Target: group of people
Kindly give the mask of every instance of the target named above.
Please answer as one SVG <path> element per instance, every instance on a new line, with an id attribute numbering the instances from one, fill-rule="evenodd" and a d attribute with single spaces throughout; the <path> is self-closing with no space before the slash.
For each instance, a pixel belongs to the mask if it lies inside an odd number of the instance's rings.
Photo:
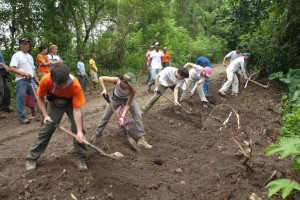
<path id="1" fill-rule="evenodd" d="M 84 141 L 86 141 L 83 121 L 82 107 L 85 102 L 85 97 L 82 89 L 87 81 L 83 55 L 79 55 L 78 68 L 79 82 L 77 78 L 70 74 L 68 68 L 63 64 L 63 60 L 57 55 L 57 45 L 50 45 L 50 54 L 47 55 L 47 48 L 41 46 L 41 52 L 37 57 L 39 78 L 36 73 L 32 56 L 28 53 L 30 42 L 27 38 L 20 38 L 19 43 L 20 51 L 14 54 L 9 66 L 5 65 L 0 55 L 0 66 L 1 71 L 12 72 L 16 75 L 16 103 L 18 118 L 22 124 L 28 123 L 25 117 L 24 104 L 24 95 L 28 94 L 34 97 L 37 103 L 39 110 L 43 117 L 43 124 L 34 142 L 27 155 L 26 170 L 32 170 L 36 169 L 38 159 L 46 149 L 49 142 L 57 126 L 66 112 L 71 124 L 71 131 L 77 135 L 73 142 L 75 154 L 77 155 L 77 166 L 79 170 L 87 170 L 86 157 L 87 150 Z M 97 68 L 95 62 L 96 55 L 92 52 L 90 62 L 91 75 L 95 88 L 98 80 L 102 88 L 102 95 L 108 95 L 107 89 L 105 83 L 113 83 L 114 87 L 111 99 L 112 106 L 116 109 L 120 107 L 120 117 L 118 121 L 119 128 L 126 125 L 131 122 L 127 116 L 128 111 L 131 112 L 137 131 L 138 145 L 150 150 L 153 147 L 147 141 L 142 118 L 168 88 L 174 91 L 174 105 L 181 108 L 181 102 L 185 99 L 187 95 L 192 96 L 197 90 L 201 101 L 205 106 L 208 102 L 206 95 L 208 92 L 208 80 L 212 73 L 209 59 L 202 56 L 198 58 L 196 64 L 191 63 L 187 63 L 181 68 L 177 68 L 169 66 L 171 57 L 169 53 L 159 51 L 160 44 L 158 42 L 154 44 L 154 50 L 150 52 L 149 60 L 147 60 L 147 65 L 150 69 L 151 79 L 155 86 L 153 95 L 140 110 L 135 98 L 137 84 L 135 75 L 131 71 L 117 77 L 105 76 L 97 76 Z M 226 71 L 228 80 L 219 92 L 220 94 L 226 91 L 232 82 L 236 81 L 234 72 L 240 67 L 243 74 L 245 72 L 244 59 L 250 58 L 248 54 L 234 60 L 229 66 Z M 102 136 L 103 131 L 113 113 L 111 107 L 107 106 L 98 124 L 94 130 L 92 141 Z M 168 55 L 169 59 L 162 63 L 162 58 L 164 54 Z M 236 54 L 232 53 L 225 56 L 226 58 Z M 237 93 L 235 86 L 233 86 L 233 91 Z"/>

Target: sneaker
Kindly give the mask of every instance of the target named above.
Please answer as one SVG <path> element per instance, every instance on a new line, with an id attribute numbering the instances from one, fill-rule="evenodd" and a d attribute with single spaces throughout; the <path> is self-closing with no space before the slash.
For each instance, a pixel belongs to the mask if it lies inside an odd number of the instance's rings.
<path id="1" fill-rule="evenodd" d="M 221 91 L 218 91 L 218 94 L 223 97 L 225 97 L 226 96 L 225 92 Z"/>
<path id="2" fill-rule="evenodd" d="M 204 101 L 202 101 L 202 105 L 204 108 L 208 108 L 208 102 Z"/>
<path id="3" fill-rule="evenodd" d="M 29 120 L 25 118 L 21 118 L 23 119 L 19 119 L 21 124 L 30 124 L 30 120 Z"/>
<path id="4" fill-rule="evenodd" d="M 146 113 L 146 111 L 142 108 L 140 111 L 141 115 L 145 115 Z"/>
<path id="5" fill-rule="evenodd" d="M 37 165 L 35 160 L 27 160 L 26 163 L 25 167 L 27 171 L 34 170 L 36 169 Z"/>
<path id="6" fill-rule="evenodd" d="M 77 167 L 79 171 L 86 171 L 88 168 L 86 162 L 82 160 L 78 160 L 76 164 L 77 164 Z"/>
<path id="7" fill-rule="evenodd" d="M 238 93 L 236 93 L 232 92 L 231 95 L 234 96 L 238 96 Z"/>
<path id="8" fill-rule="evenodd" d="M 2 111 L 9 113 L 14 111 L 15 110 L 9 107 L 2 107 Z"/>
<path id="9" fill-rule="evenodd" d="M 144 136 L 142 136 L 138 141 L 138 145 L 143 147 L 147 149 L 151 149 L 152 147 L 152 145 L 149 145 Z"/>

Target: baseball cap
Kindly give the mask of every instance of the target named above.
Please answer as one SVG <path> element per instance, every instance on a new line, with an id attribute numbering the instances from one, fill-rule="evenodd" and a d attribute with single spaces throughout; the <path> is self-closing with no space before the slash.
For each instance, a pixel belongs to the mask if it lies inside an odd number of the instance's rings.
<path id="1" fill-rule="evenodd" d="M 31 41 L 27 38 L 22 38 L 19 40 L 19 44 L 21 44 L 23 42 L 29 42 Z"/>
<path id="2" fill-rule="evenodd" d="M 160 45 L 160 44 L 161 43 L 157 42 L 154 44 L 155 46 Z"/>
<path id="3" fill-rule="evenodd" d="M 206 77 L 210 77 L 212 72 L 211 68 L 210 67 L 206 67 L 204 68 L 206 76 Z"/>
<path id="4" fill-rule="evenodd" d="M 138 85 L 138 83 L 136 81 L 136 77 L 133 73 L 129 72 L 125 73 L 123 76 L 123 80 L 127 81 L 129 85 L 133 87 L 137 87 Z"/>
<path id="5" fill-rule="evenodd" d="M 248 52 L 247 53 L 243 53 L 243 56 L 250 56 L 252 54 Z"/>
<path id="6" fill-rule="evenodd" d="M 167 50 L 167 47 L 163 47 L 163 50 Z"/>

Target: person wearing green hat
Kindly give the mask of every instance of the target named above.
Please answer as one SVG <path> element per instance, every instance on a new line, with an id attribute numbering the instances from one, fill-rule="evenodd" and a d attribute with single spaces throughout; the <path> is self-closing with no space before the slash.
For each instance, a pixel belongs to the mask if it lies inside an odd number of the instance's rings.
<path id="1" fill-rule="evenodd" d="M 123 126 L 130 123 L 129 119 L 125 115 L 130 111 L 134 119 L 137 131 L 137 135 L 139 139 L 138 141 L 138 145 L 150 150 L 153 146 L 149 145 L 145 138 L 145 133 L 143 124 L 142 120 L 142 116 L 136 101 L 135 101 L 134 97 L 136 93 L 135 87 L 139 86 L 136 81 L 136 77 L 132 72 L 128 72 L 123 75 L 120 75 L 116 77 L 104 76 L 100 76 L 99 80 L 103 90 L 101 94 L 106 95 L 108 94 L 105 86 L 105 82 L 113 83 L 115 85 L 112 96 L 111 100 L 112 106 L 116 109 L 121 106 L 120 111 L 120 115 L 119 126 Z M 107 106 L 97 126 L 94 131 L 94 135 L 92 136 L 91 140 L 95 142 L 96 138 L 101 137 L 104 129 L 109 120 L 113 113 L 112 109 L 108 106 Z"/>
<path id="2" fill-rule="evenodd" d="M 219 95 L 222 96 L 226 96 L 225 92 L 228 90 L 231 85 L 232 85 L 232 91 L 231 95 L 236 96 L 238 95 L 238 89 L 239 81 L 237 76 L 235 72 L 237 72 L 240 68 L 244 78 L 247 79 L 246 68 L 245 64 L 245 60 L 247 60 L 249 59 L 251 54 L 249 53 L 243 53 L 243 56 L 235 59 L 236 60 L 233 60 L 227 68 L 226 71 L 227 76 L 227 80 L 220 90 L 218 92 Z"/>

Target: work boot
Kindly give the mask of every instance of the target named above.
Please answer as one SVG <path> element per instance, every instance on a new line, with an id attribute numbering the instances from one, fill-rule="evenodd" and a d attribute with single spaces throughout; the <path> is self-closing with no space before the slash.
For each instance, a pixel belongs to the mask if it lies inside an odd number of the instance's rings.
<path id="1" fill-rule="evenodd" d="M 77 167 L 79 171 L 86 171 L 88 168 L 86 162 L 82 160 L 77 160 Z"/>
<path id="2" fill-rule="evenodd" d="M 36 169 L 37 165 L 35 160 L 27 160 L 26 163 L 25 167 L 27 171 L 34 170 Z"/>
<path id="3" fill-rule="evenodd" d="M 141 137 L 140 137 L 138 141 L 138 145 L 143 147 L 147 149 L 151 149 L 152 147 L 152 145 L 149 145 L 144 136 L 143 136 Z"/>
<path id="4" fill-rule="evenodd" d="M 238 96 L 238 93 L 236 93 L 232 92 L 231 95 L 234 96 Z"/>
<path id="5" fill-rule="evenodd" d="M 25 118 L 23 118 L 19 119 L 20 123 L 23 124 L 30 124 L 30 120 L 29 120 Z"/>
<path id="6" fill-rule="evenodd" d="M 218 91 L 218 94 L 223 97 L 227 96 L 226 95 L 224 91 Z"/>
<path id="7" fill-rule="evenodd" d="M 143 107 L 140 112 L 142 114 L 140 115 L 145 115 L 147 111 L 146 111 Z"/>

